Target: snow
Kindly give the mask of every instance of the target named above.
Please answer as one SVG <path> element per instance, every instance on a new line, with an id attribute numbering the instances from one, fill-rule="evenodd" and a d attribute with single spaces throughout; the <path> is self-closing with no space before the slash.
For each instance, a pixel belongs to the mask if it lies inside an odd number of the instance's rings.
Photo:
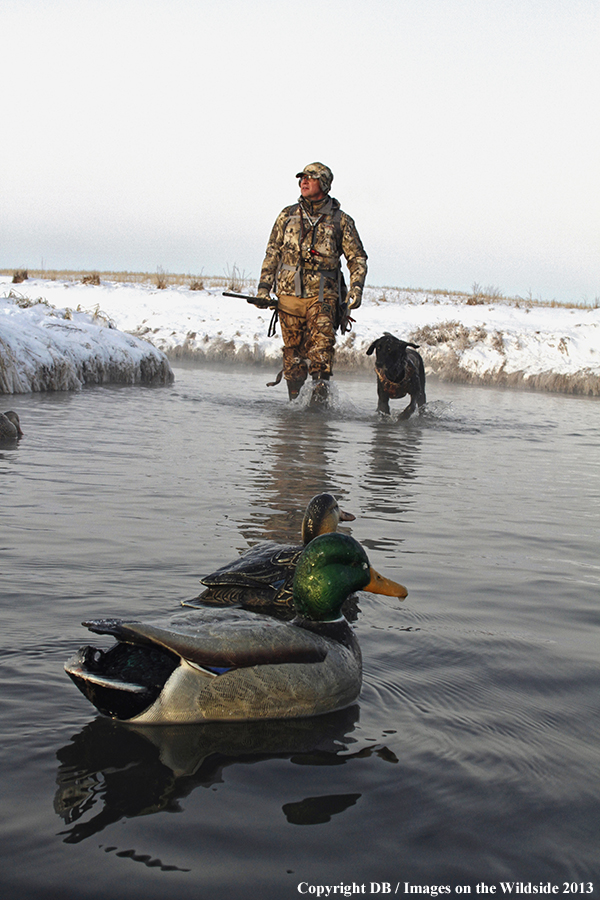
<path id="1" fill-rule="evenodd" d="M 38 295 L 34 297 L 11 289 L 0 298 L 0 392 L 9 394 L 51 390 L 74 390 L 91 383 L 168 383 L 174 377 L 166 356 L 146 341 L 118 330 L 97 311 L 89 312 L 75 311 L 67 307 L 56 309 Z"/>
<path id="2" fill-rule="evenodd" d="M 181 285 L 160 290 L 151 284 L 102 281 L 99 286 L 72 281 L 31 279 L 15 287 L 8 276 L 0 277 L 0 393 L 77 389 L 86 383 L 119 382 L 168 382 L 172 375 L 167 359 L 210 360 L 269 365 L 279 370 L 281 362 L 281 341 L 279 329 L 275 338 L 267 338 L 271 310 L 261 310 L 243 300 L 222 296 L 222 286 L 195 291 Z M 369 344 L 386 331 L 419 344 L 428 374 L 451 380 L 600 395 L 600 309 L 539 306 L 530 302 L 498 299 L 483 303 L 473 296 L 384 288 L 367 288 L 352 331 L 337 338 L 336 369 L 373 370 L 373 358 L 365 356 Z"/>

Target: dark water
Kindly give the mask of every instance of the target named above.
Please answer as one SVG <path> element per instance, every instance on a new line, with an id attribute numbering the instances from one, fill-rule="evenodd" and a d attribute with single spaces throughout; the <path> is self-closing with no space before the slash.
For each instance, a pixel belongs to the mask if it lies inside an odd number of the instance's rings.
<path id="1" fill-rule="evenodd" d="M 26 434 L 18 449 L 0 450 L 1 532 L 1 779 L 0 884 L 18 898 L 284 898 L 317 896 L 316 886 L 355 886 L 355 893 L 404 895 L 409 885 L 447 885 L 453 894 L 520 881 L 600 897 L 600 717 L 599 627 L 600 405 L 597 400 L 430 384 L 428 414 L 405 423 L 379 421 L 373 380 L 339 378 L 336 408 L 323 415 L 287 405 L 284 388 L 266 388 L 269 373 L 179 369 L 172 388 L 94 388 L 78 394 L 13 397 Z M 357 627 L 365 664 L 364 688 L 356 706 L 330 717 L 287 723 L 132 730 L 98 717 L 62 671 L 63 663 L 89 635 L 79 624 L 86 617 L 160 613 L 199 593 L 198 578 L 263 538 L 297 541 L 304 504 L 326 488 L 358 517 L 348 530 L 364 544 L 375 568 L 409 587 L 405 603 L 362 593 Z"/>

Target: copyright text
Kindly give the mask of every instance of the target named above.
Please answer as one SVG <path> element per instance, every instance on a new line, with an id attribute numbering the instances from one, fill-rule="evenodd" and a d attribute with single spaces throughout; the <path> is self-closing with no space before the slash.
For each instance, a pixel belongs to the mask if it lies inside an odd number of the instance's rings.
<path id="1" fill-rule="evenodd" d="M 431 898 L 441 897 L 452 894 L 457 895 L 475 894 L 480 895 L 539 895 L 578 894 L 582 895 L 594 893 L 594 882 L 564 882 L 560 883 L 542 882 L 511 882 L 487 883 L 482 881 L 475 885 L 421 885 L 408 882 L 364 882 L 341 883 L 330 885 L 318 885 L 303 881 L 298 884 L 297 890 L 299 894 L 319 898 L 352 897 L 356 895 L 425 895 Z"/>

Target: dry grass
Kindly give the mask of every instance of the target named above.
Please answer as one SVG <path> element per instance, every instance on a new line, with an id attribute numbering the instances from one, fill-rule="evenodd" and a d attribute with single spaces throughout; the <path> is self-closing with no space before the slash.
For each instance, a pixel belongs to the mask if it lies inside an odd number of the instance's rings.
<path id="1" fill-rule="evenodd" d="M 471 293 L 453 290 L 420 287 L 416 288 L 387 286 L 376 286 L 368 285 L 369 290 L 382 292 L 374 301 L 377 304 L 395 301 L 395 295 L 402 293 L 411 295 L 426 295 L 425 302 L 429 302 L 429 297 L 433 298 L 432 302 L 439 303 L 443 298 L 448 298 L 457 303 L 463 303 L 467 305 L 511 305 L 517 308 L 533 308 L 537 307 L 552 308 L 570 308 L 587 310 L 600 307 L 600 296 L 596 297 L 592 303 L 571 301 L 560 302 L 555 300 L 534 299 L 530 291 L 527 297 L 505 297 L 499 288 L 492 286 L 482 287 L 475 281 Z M 421 296 L 418 302 L 424 302 Z"/>
<path id="2" fill-rule="evenodd" d="M 145 284 L 157 286 L 159 281 L 164 282 L 164 287 L 182 287 L 197 291 L 207 289 L 229 289 L 232 283 L 238 285 L 237 290 L 243 289 L 246 284 L 252 281 L 245 273 L 240 271 L 234 266 L 232 270 L 227 269 L 223 276 L 206 276 L 202 274 L 187 274 L 169 273 L 158 267 L 156 273 L 121 271 L 99 271 L 89 272 L 74 270 L 52 270 L 46 269 L 28 270 L 28 278 L 98 285 L 104 282 L 113 282 L 127 284 Z M 12 269 L 0 269 L 0 275 L 14 276 L 16 270 Z"/>
<path id="3" fill-rule="evenodd" d="M 469 328 L 457 321 L 447 321 L 434 325 L 423 326 L 410 333 L 409 339 L 420 345 L 423 358 L 431 373 L 441 380 L 451 382 L 533 390 L 577 395 L 600 396 L 600 376 L 589 369 L 569 374 L 562 374 L 549 370 L 532 376 L 520 371 L 506 373 L 506 349 L 502 333 L 497 330 L 490 332 L 480 325 Z M 504 359 L 499 366 L 480 372 L 463 367 L 462 358 L 464 351 L 481 342 L 490 344 Z M 566 352 L 566 343 L 563 338 L 558 346 L 559 351 Z"/>
<path id="4" fill-rule="evenodd" d="M 203 291 L 205 288 L 203 277 L 203 272 L 201 271 L 199 275 L 193 278 L 190 282 L 188 286 L 189 290 L 196 291 Z"/>
<path id="5" fill-rule="evenodd" d="M 86 284 L 98 286 L 102 283 L 98 272 L 93 272 L 88 274 L 84 274 L 81 279 L 81 284 Z"/>
<path id="6" fill-rule="evenodd" d="M 227 266 L 225 272 L 226 286 L 229 291 L 240 293 L 245 292 L 249 278 L 249 277 L 243 270 L 241 273 L 236 264 L 231 267 Z"/>
<path id="7" fill-rule="evenodd" d="M 97 285 L 104 281 L 127 283 L 153 284 L 160 289 L 168 287 L 183 287 L 190 290 L 225 289 L 243 293 L 256 284 L 255 280 L 235 265 L 226 267 L 222 276 L 211 276 L 170 273 L 158 267 L 156 273 L 121 271 L 107 271 L 87 273 L 74 270 L 54 270 L 0 269 L 0 275 L 12 275 L 14 284 L 32 277 L 54 281 L 69 281 Z M 370 290 L 381 292 L 374 302 L 379 303 L 394 302 L 394 296 L 399 292 L 410 294 L 424 294 L 433 298 L 433 302 L 439 302 L 438 298 L 450 298 L 456 302 L 471 305 L 507 304 L 522 308 L 541 307 L 587 309 L 600 307 L 600 295 L 591 302 L 560 302 L 553 300 L 534 299 L 530 291 L 527 297 L 504 297 L 500 289 L 493 286 L 482 287 L 475 282 L 470 293 L 452 290 L 385 286 L 368 286 Z"/>
<path id="8" fill-rule="evenodd" d="M 48 301 L 41 297 L 34 299 L 29 298 L 12 289 L 8 293 L 2 294 L 2 298 L 11 300 L 18 306 L 23 309 L 26 309 L 40 304 L 52 309 L 53 307 Z"/>
<path id="9" fill-rule="evenodd" d="M 169 277 L 168 272 L 166 272 L 160 267 L 158 266 L 155 280 L 157 289 L 162 290 L 167 288 L 169 284 Z"/>
<path id="10" fill-rule="evenodd" d="M 449 343 L 455 348 L 462 351 L 476 342 L 485 340 L 487 332 L 483 326 L 476 326 L 469 328 L 457 321 L 446 321 L 433 326 L 425 325 L 411 332 L 410 339 L 416 343 L 434 347 Z"/>

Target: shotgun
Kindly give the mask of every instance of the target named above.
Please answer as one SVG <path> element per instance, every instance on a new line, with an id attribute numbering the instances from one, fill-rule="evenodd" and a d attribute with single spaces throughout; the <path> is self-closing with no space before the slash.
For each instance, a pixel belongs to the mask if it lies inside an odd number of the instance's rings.
<path id="1" fill-rule="evenodd" d="M 278 300 L 274 299 L 269 299 L 269 301 L 263 301 L 256 297 L 239 293 L 224 291 L 223 290 L 222 295 L 227 297 L 231 297 L 239 299 L 244 299 L 249 303 L 256 305 L 260 308 L 271 308 L 276 309 Z M 265 306 L 260 306 L 263 302 Z"/>

